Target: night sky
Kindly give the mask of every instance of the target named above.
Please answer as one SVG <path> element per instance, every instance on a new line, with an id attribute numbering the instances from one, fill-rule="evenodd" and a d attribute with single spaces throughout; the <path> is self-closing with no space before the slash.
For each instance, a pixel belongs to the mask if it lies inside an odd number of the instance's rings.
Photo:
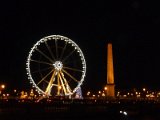
<path id="1" fill-rule="evenodd" d="M 8 88 L 12 88 L 27 89 L 31 87 L 27 78 L 26 71 L 26 60 L 31 47 L 40 39 L 45 36 L 59 34 L 68 37 L 78 44 L 84 54 L 87 65 L 87 74 L 82 89 L 87 90 L 100 90 L 106 83 L 106 46 L 108 42 L 113 42 L 114 65 L 116 89 L 123 89 L 147 87 L 151 89 L 159 89 L 160 81 L 160 41 L 160 17 L 159 4 L 151 2 L 131 0 L 127 2 L 121 2 L 123 1 L 115 2 L 99 1 L 95 2 L 79 1 L 70 2 L 59 0 L 52 2 L 35 2 L 27 0 L 22 2 L 14 1 L 0 3 L 0 55 L 0 83 L 6 83 Z"/>

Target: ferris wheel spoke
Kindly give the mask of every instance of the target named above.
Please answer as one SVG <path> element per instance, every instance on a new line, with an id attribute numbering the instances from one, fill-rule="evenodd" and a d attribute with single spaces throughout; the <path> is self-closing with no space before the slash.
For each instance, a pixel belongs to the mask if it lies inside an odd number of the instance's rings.
<path id="1" fill-rule="evenodd" d="M 51 50 L 51 49 L 47 42 L 45 40 L 45 44 L 49 52 L 53 59 L 54 61 L 55 59 L 55 58 L 52 51 Z"/>
<path id="2" fill-rule="evenodd" d="M 58 90 L 57 91 L 57 95 L 60 95 L 60 88 L 61 88 L 59 75 L 57 75 L 57 84 Z M 58 72 L 58 74 L 59 74 L 59 73 Z"/>
<path id="3" fill-rule="evenodd" d="M 31 59 L 30 61 L 31 61 L 39 63 L 45 64 L 53 66 L 52 64 L 44 61 L 40 61 Z"/>
<path id="4" fill-rule="evenodd" d="M 41 54 L 52 63 L 53 63 L 53 60 L 42 52 L 42 51 L 37 48 L 35 49 Z"/>
<path id="5" fill-rule="evenodd" d="M 58 58 L 58 46 L 57 39 L 55 39 L 55 43 L 56 51 L 56 58 Z"/>
<path id="6" fill-rule="evenodd" d="M 83 72 L 83 71 L 75 68 L 67 67 L 64 66 L 63 68 L 66 69 L 79 72 Z"/>
<path id="7" fill-rule="evenodd" d="M 42 81 L 46 81 L 45 80 L 54 70 L 53 68 L 49 73 L 44 76 L 37 84 L 38 86 Z"/>
<path id="8" fill-rule="evenodd" d="M 65 70 L 63 68 L 62 70 L 63 72 L 75 81 L 78 82 L 80 82 L 78 80 Z"/>
<path id="9" fill-rule="evenodd" d="M 50 95 L 51 90 L 53 82 L 54 82 L 56 73 L 57 73 L 57 71 L 53 71 L 53 73 L 50 79 L 47 87 L 46 88 L 45 93 L 46 95 Z"/>
<path id="10" fill-rule="evenodd" d="M 63 59 L 62 62 L 63 62 L 71 56 L 75 51 L 75 49 L 71 52 L 70 53 L 70 54 Z"/>
<path id="11" fill-rule="evenodd" d="M 45 80 L 43 81 L 48 84 L 49 82 Z"/>
<path id="12" fill-rule="evenodd" d="M 36 73 L 45 71 L 51 69 L 53 67 L 49 67 L 39 70 L 34 71 L 31 73 Z"/>
<path id="13" fill-rule="evenodd" d="M 67 42 L 65 42 L 65 46 L 64 46 L 60 56 L 60 59 L 62 59 L 65 49 L 66 51 Z"/>

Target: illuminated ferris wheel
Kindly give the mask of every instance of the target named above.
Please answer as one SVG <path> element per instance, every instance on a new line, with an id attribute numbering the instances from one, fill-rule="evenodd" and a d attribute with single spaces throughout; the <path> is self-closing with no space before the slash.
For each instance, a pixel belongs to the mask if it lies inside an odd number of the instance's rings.
<path id="1" fill-rule="evenodd" d="M 78 90 L 82 84 L 83 83 L 86 71 L 86 64 L 84 56 L 81 50 L 75 42 L 68 38 L 60 35 L 53 35 L 42 38 L 36 44 L 34 44 L 29 53 L 27 60 L 26 67 L 28 78 L 33 87 L 39 92 L 37 93 L 47 96 L 66 96 L 71 95 L 76 92 L 77 88 Z"/>

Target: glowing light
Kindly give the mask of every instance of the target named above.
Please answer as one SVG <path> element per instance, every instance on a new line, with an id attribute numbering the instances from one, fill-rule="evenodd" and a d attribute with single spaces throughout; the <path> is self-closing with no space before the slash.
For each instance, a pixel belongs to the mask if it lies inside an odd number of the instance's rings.
<path id="1" fill-rule="evenodd" d="M 18 92 L 16 91 L 18 90 L 14 89 L 14 93 Z"/>
<path id="2" fill-rule="evenodd" d="M 57 61 L 52 65 L 56 68 L 55 69 L 59 71 L 60 70 L 63 68 L 63 65 L 61 61 Z"/>
<path id="3" fill-rule="evenodd" d="M 104 92 L 103 94 L 102 92 L 102 96 L 105 96 Z"/>
<path id="4" fill-rule="evenodd" d="M 122 111 L 121 109 L 120 113 L 125 115 L 126 117 L 128 114 L 126 111 Z"/>
<path id="5" fill-rule="evenodd" d="M 146 88 L 143 88 L 144 93 L 146 90 Z"/>
<path id="6" fill-rule="evenodd" d="M 140 95 L 135 95 L 138 97 L 140 97 Z"/>
<path id="7" fill-rule="evenodd" d="M 123 97 L 127 97 L 127 95 L 123 95 Z"/>
<path id="8" fill-rule="evenodd" d="M 125 115 L 127 115 L 127 112 L 125 111 L 122 113 Z"/>
<path id="9" fill-rule="evenodd" d="M 88 90 L 87 95 L 90 95 L 90 91 L 89 92 Z"/>
<path id="10" fill-rule="evenodd" d="M 3 85 L 2 83 L 1 88 L 4 89 L 5 87 L 4 83 Z"/>
<path id="11" fill-rule="evenodd" d="M 104 90 L 107 90 L 107 87 L 104 87 Z"/>

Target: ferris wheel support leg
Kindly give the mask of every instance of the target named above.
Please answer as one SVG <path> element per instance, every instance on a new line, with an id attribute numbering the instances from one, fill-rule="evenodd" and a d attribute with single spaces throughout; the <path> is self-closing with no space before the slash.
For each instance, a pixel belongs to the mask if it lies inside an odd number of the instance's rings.
<path id="1" fill-rule="evenodd" d="M 58 84 L 57 89 L 58 89 L 57 94 L 59 97 L 61 88 L 60 82 L 60 79 L 59 74 L 58 72 L 57 79 Z"/>
<path id="2" fill-rule="evenodd" d="M 63 80 L 60 74 L 58 74 L 60 79 L 60 81 L 62 85 L 62 87 L 66 96 L 67 92 L 63 82 Z"/>
<path id="3" fill-rule="evenodd" d="M 36 102 L 38 102 L 42 100 L 43 99 L 49 97 L 46 95 L 42 95 L 41 98 L 40 96 Z"/>
<path id="4" fill-rule="evenodd" d="M 67 92 L 70 94 L 71 94 L 71 89 L 67 81 L 64 76 L 63 72 L 61 70 L 60 73 L 65 83 Z"/>
<path id="5" fill-rule="evenodd" d="M 54 71 L 48 85 L 45 92 L 45 95 L 49 96 L 50 95 L 53 82 L 54 82 L 55 76 L 57 73 L 58 72 Z"/>

